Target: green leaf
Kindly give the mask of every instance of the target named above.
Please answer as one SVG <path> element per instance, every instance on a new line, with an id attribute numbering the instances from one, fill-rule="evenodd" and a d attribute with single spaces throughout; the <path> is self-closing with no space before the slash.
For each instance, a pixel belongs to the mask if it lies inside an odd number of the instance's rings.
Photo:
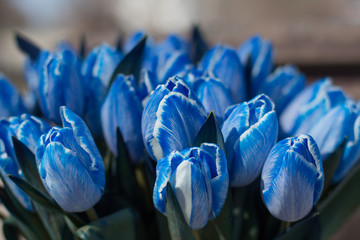
<path id="1" fill-rule="evenodd" d="M 176 240 L 187 239 L 187 240 L 194 239 L 194 237 L 190 228 L 186 222 L 182 213 L 182 211 L 174 193 L 173 192 L 171 188 L 170 183 L 167 183 L 166 192 L 167 199 L 166 204 L 166 211 L 168 222 L 169 229 L 171 236 L 172 240 Z"/>
<path id="2" fill-rule="evenodd" d="M 119 128 L 116 129 L 117 142 L 118 156 L 116 157 L 117 169 L 117 177 L 119 177 L 119 181 L 122 189 L 124 190 L 124 192 L 134 204 L 138 207 L 143 207 L 143 198 L 141 195 L 141 191 L 136 179 L 135 171 L 128 153 L 127 148 Z"/>
<path id="3" fill-rule="evenodd" d="M 100 219 L 80 228 L 74 235 L 75 240 L 76 239 L 118 239 L 120 238 L 126 240 L 134 240 L 138 238 L 139 234 L 139 223 L 136 217 L 132 211 L 128 208 L 127 208 Z"/>
<path id="4" fill-rule="evenodd" d="M 346 145 L 346 142 L 347 138 L 345 137 L 341 143 L 337 147 L 334 152 L 329 155 L 323 162 L 324 178 L 323 196 L 325 196 L 325 195 L 331 184 L 332 179 L 339 164 L 343 155 L 344 150 Z"/>
<path id="5" fill-rule="evenodd" d="M 37 189 L 30 183 L 23 179 L 15 177 L 11 175 L 8 175 L 11 180 L 21 189 L 34 201 L 40 204 L 44 207 L 48 209 L 69 217 L 77 227 L 84 225 L 83 221 L 75 215 L 71 213 L 63 211 L 59 205 L 46 195 Z"/>
<path id="6" fill-rule="evenodd" d="M 47 208 L 55 211 L 62 212 L 62 209 L 51 199 L 43 193 L 34 187 L 32 184 L 21 178 L 20 178 L 10 175 L 7 176 L 21 189 L 33 200 L 39 203 L 43 206 Z"/>
<path id="7" fill-rule="evenodd" d="M 8 179 L 3 179 L 8 177 L 7 176 L 3 176 L 1 170 L 0 172 L 0 176 L 5 188 L 5 191 L 1 190 L 0 193 L 1 200 L 12 215 L 23 222 L 27 223 L 32 225 L 32 227 L 40 239 L 50 239 L 50 237 L 44 225 L 37 214 L 29 211 L 22 206 L 18 200 L 13 194 L 7 183 Z"/>
<path id="8" fill-rule="evenodd" d="M 123 40 L 123 38 L 124 34 L 120 32 L 117 37 L 115 44 L 115 46 L 118 52 L 122 52 Z"/>
<path id="9" fill-rule="evenodd" d="M 138 82 L 140 80 L 139 79 L 141 68 L 144 50 L 145 50 L 145 45 L 147 37 L 146 34 L 138 43 L 129 53 L 125 55 L 121 62 L 118 65 L 114 71 L 112 75 L 109 83 L 108 90 L 109 91 L 118 74 L 131 75 L 132 73 Z"/>
<path id="10" fill-rule="evenodd" d="M 213 111 L 212 110 L 209 114 L 207 119 L 201 128 L 196 138 L 194 145 L 195 146 L 199 147 L 202 143 L 214 143 L 218 145 L 224 152 L 225 153 L 224 139 L 219 125 L 216 119 L 215 115 Z"/>
<path id="11" fill-rule="evenodd" d="M 47 193 L 40 177 L 36 162 L 36 160 L 34 154 L 20 141 L 14 137 L 12 137 L 12 139 L 17 159 L 24 176 L 27 181 L 43 192 Z"/>
<path id="12" fill-rule="evenodd" d="M 26 239 L 31 240 L 40 240 L 33 231 L 34 230 L 19 219 L 14 216 L 9 216 L 11 217 L 6 218 L 3 223 L 3 229 L 6 239 L 12 239 L 16 240 L 18 239 L 17 232 L 18 234 L 18 230 Z"/>
<path id="13" fill-rule="evenodd" d="M 17 45 L 21 51 L 28 55 L 33 62 L 35 62 L 38 58 L 40 54 L 41 50 L 40 47 L 39 47 L 26 37 L 22 34 L 18 32 L 15 33 L 15 38 Z"/>
<path id="14" fill-rule="evenodd" d="M 279 240 L 296 240 L 307 239 L 309 240 L 314 239 L 319 239 L 320 230 L 319 225 L 319 212 L 316 212 L 311 214 L 307 217 L 297 222 L 288 228 L 281 234 L 277 237 L 274 239 Z"/>
<path id="15" fill-rule="evenodd" d="M 80 58 L 84 60 L 86 56 L 86 37 L 84 33 L 82 33 L 80 37 L 79 54 Z"/>
<path id="16" fill-rule="evenodd" d="M 346 178 L 341 181 L 327 196 L 323 201 L 319 202 L 318 206 L 318 210 L 320 213 L 320 220 L 322 233 L 321 238 L 324 239 L 328 239 L 336 230 L 340 228 L 347 218 L 359 207 L 360 203 L 360 194 L 359 190 L 360 174 L 360 164 L 357 164 L 350 173 L 348 173 Z"/>
<path id="17" fill-rule="evenodd" d="M 205 41 L 199 28 L 200 27 L 196 25 L 193 27 L 192 34 L 192 58 L 194 63 L 195 63 L 199 62 L 205 53 L 208 49 L 208 47 Z"/>
<path id="18" fill-rule="evenodd" d="M 209 221 L 207 225 L 203 228 L 199 230 L 195 231 L 197 232 L 199 237 L 204 240 L 208 239 L 212 239 L 225 240 L 231 239 L 231 224 L 232 212 L 231 214 L 232 208 L 231 193 L 230 188 L 229 190 L 226 201 L 219 215 L 214 219 Z"/>

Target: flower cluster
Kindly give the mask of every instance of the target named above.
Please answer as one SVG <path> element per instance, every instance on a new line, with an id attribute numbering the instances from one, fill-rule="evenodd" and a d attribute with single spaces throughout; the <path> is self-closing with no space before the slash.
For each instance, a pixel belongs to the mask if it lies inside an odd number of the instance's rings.
<path id="1" fill-rule="evenodd" d="M 329 185 L 337 186 L 357 164 L 360 157 L 360 127 L 359 104 L 325 77 L 307 86 L 305 75 L 294 65 L 279 66 L 274 70 L 273 49 L 270 41 L 254 36 L 236 48 L 219 44 L 199 54 L 196 48 L 202 41 L 194 42 L 177 35 L 170 35 L 160 43 L 138 31 L 116 48 L 106 43 L 93 47 L 85 57 L 68 43 L 62 42 L 52 51 L 42 49 L 20 35 L 17 39 L 20 47 L 27 55 L 24 71 L 28 91 L 23 97 L 2 73 L 0 77 L 0 173 L 8 195 L 13 197 L 24 209 L 42 216 L 41 206 L 56 208 L 56 214 L 65 215 L 67 220 L 58 224 L 75 234 L 92 234 L 82 228 L 85 216 L 80 212 L 88 212 L 90 222 L 96 214 L 105 219 L 114 217 L 114 213 L 128 207 L 140 214 L 142 221 L 152 221 L 154 210 L 145 208 L 151 205 L 168 217 L 170 232 L 172 236 L 182 217 L 192 230 L 209 227 L 208 221 L 215 221 L 222 212 L 235 216 L 235 207 L 242 201 L 237 198 L 239 192 L 248 193 L 249 198 L 259 196 L 257 205 L 277 219 L 287 222 L 295 222 L 310 216 L 324 191 L 328 195 Z M 88 228 L 96 226 L 104 238 L 109 234 L 104 222 L 94 221 Z M 29 175 L 30 170 L 23 167 L 27 160 L 37 169 Z M 146 202 L 148 192 L 152 192 L 153 205 Z M 332 166 L 333 170 L 323 167 L 323 163 Z M 233 201 L 234 209 L 227 210 L 232 207 L 227 201 Z M 142 222 L 149 233 L 148 224 Z M 124 217 L 115 218 L 121 223 Z"/>

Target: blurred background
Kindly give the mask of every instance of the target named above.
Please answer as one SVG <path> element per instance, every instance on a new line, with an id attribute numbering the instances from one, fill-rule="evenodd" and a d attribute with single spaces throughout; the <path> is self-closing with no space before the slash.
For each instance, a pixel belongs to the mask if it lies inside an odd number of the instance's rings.
<path id="1" fill-rule="evenodd" d="M 315 0 L 298 0 L 292 1 L 284 0 L 260 1 L 244 0 L 238 1 L 232 0 L 110 0 L 0 0 L 0 70 L 10 77 L 19 88 L 24 89 L 22 72 L 24 56 L 17 48 L 14 41 L 14 32 L 18 31 L 24 34 L 44 48 L 52 49 L 57 41 L 63 39 L 69 40 L 76 48 L 79 43 L 80 35 L 84 32 L 90 47 L 105 41 L 114 44 L 119 32 L 128 35 L 135 30 L 144 30 L 159 40 L 168 33 L 177 33 L 188 35 L 193 24 L 198 24 L 205 37 L 211 45 L 219 42 L 237 46 L 243 41 L 254 34 L 259 34 L 273 41 L 275 52 L 275 60 L 276 64 L 292 63 L 298 65 L 307 75 L 311 81 L 323 76 L 332 76 L 335 84 L 342 86 L 346 91 L 356 99 L 360 99 L 360 0 L 329 0 L 325 1 Z M 358 239 L 360 223 L 360 209 L 358 209 L 350 219 L 332 239 Z"/>

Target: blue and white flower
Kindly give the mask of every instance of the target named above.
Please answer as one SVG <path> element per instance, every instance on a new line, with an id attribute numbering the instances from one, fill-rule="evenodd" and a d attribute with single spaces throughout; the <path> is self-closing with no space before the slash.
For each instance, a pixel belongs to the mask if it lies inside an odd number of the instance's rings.
<path id="1" fill-rule="evenodd" d="M 307 87 L 297 95 L 297 97 L 290 102 L 279 117 L 280 126 L 285 136 L 292 136 L 296 134 L 307 133 L 312 126 L 319 121 L 321 117 L 325 114 L 332 108 L 346 101 L 346 97 L 341 89 L 332 85 L 331 80 L 327 78 L 323 78 Z"/>
<path id="2" fill-rule="evenodd" d="M 261 175 L 261 192 L 265 205 L 273 216 L 283 221 L 292 222 L 297 221 L 303 218 L 309 213 L 320 197 L 323 187 L 324 179 L 323 168 L 319 150 L 315 142 L 311 136 L 305 135 L 299 135 L 292 138 L 287 138 L 279 142 L 273 147 L 266 160 Z"/>
<path id="3" fill-rule="evenodd" d="M 142 120 L 142 133 L 145 146 L 148 152 L 153 159 L 158 160 L 166 156 L 175 150 L 179 151 L 192 147 L 198 132 L 205 121 L 207 116 L 205 111 L 202 105 L 182 79 L 178 77 L 174 77 L 169 79 L 166 83 L 157 87 L 150 97 L 144 109 Z"/>
<path id="4" fill-rule="evenodd" d="M 255 35 L 246 41 L 238 47 L 237 52 L 239 56 L 242 65 L 246 71 L 247 77 L 250 83 L 250 97 L 253 97 L 260 93 L 259 89 L 265 80 L 267 76 L 271 73 L 273 66 L 273 51 L 271 42 L 267 40 L 262 39 L 259 35 Z"/>
<path id="5" fill-rule="evenodd" d="M 8 177 L 8 173 L 16 177 L 24 178 L 22 172 L 19 167 L 13 145 L 11 132 L 9 130 L 9 122 L 4 119 L 0 121 L 0 172 L 2 180 L 8 185 L 12 193 L 23 207 L 31 212 L 33 209 L 32 204 L 30 198 L 12 181 Z"/>
<path id="6" fill-rule="evenodd" d="M 60 206 L 60 207 L 69 212 L 82 212 L 94 206 L 100 199 L 104 191 L 105 183 L 105 173 L 103 160 L 97 148 L 89 130 L 84 121 L 67 107 L 61 106 L 60 113 L 64 128 L 54 127 L 46 134 L 42 135 L 37 148 L 36 157 L 37 163 L 41 177 L 46 188 L 49 193 Z"/>
<path id="7" fill-rule="evenodd" d="M 193 86 L 194 92 L 195 90 L 196 95 L 203 105 L 205 110 L 208 114 L 213 110 L 217 119 L 220 125 L 223 122 L 225 111 L 229 106 L 234 104 L 233 99 L 232 101 L 230 90 L 224 86 L 222 82 L 216 79 L 212 78 L 203 78 L 196 80 Z"/>
<path id="8" fill-rule="evenodd" d="M 81 75 L 79 71 L 79 58 L 70 51 L 68 49 L 63 51 L 59 51 L 49 55 L 44 66 L 41 69 L 39 89 L 39 95 L 40 105 L 42 112 L 46 118 L 57 123 L 61 121 L 59 112 L 60 106 L 67 106 L 79 115 L 83 114 L 85 103 L 85 90 Z"/>
<path id="9" fill-rule="evenodd" d="M 5 76 L 5 75 L 0 72 L 0 119 L 3 118 L 7 118 L 11 116 L 16 116 L 26 112 L 26 109 L 24 105 L 20 94 L 17 89 L 13 86 Z"/>
<path id="10" fill-rule="evenodd" d="M 246 93 L 246 87 L 245 74 L 244 69 L 240 62 L 240 60 L 235 50 L 230 47 L 221 45 L 216 45 L 205 54 L 199 64 L 199 68 L 208 72 L 212 72 L 216 78 L 220 79 L 224 84 L 224 85 L 230 89 L 232 97 L 235 103 L 238 103 L 243 101 L 247 98 Z"/>
<path id="11" fill-rule="evenodd" d="M 238 187 L 247 185 L 254 181 L 260 174 L 265 160 L 270 150 L 276 142 L 278 133 L 278 122 L 272 101 L 265 95 L 260 95 L 248 102 L 232 106 L 227 110 L 222 128 L 225 144 L 225 149 L 227 154 L 229 174 L 231 186 Z"/>
<path id="12" fill-rule="evenodd" d="M 305 75 L 299 72 L 299 71 L 295 66 L 291 65 L 284 65 L 286 66 L 279 67 L 271 74 L 267 76 L 266 81 L 263 82 L 259 91 L 265 94 L 271 98 L 275 105 L 275 109 L 278 115 L 280 115 L 285 107 L 305 88 Z"/>
<path id="13" fill-rule="evenodd" d="M 86 58 L 82 67 L 82 75 L 83 75 L 86 92 L 85 98 L 86 100 L 85 113 L 84 117 L 88 124 L 91 130 L 96 137 L 102 136 L 101 129 L 101 124 L 100 115 L 101 107 L 106 96 L 109 83 L 114 72 L 117 66 L 123 58 L 123 55 L 114 48 L 105 43 L 94 48 L 93 48 L 89 54 Z"/>
<path id="14" fill-rule="evenodd" d="M 112 85 L 102 107 L 101 114 L 102 126 L 105 139 L 107 144 L 113 153 L 116 155 L 118 154 L 116 136 L 116 129 L 119 128 L 131 158 L 133 162 L 138 162 L 141 160 L 144 149 L 141 130 L 141 119 L 143 108 L 139 96 L 134 76 L 125 77 L 122 75 L 118 75 L 118 76 Z"/>
<path id="15" fill-rule="evenodd" d="M 174 151 L 164 158 L 159 160 L 156 168 L 157 176 L 154 188 L 153 197 L 155 207 L 161 212 L 166 214 L 166 187 L 169 182 L 181 208 L 184 217 L 186 221 L 192 229 L 198 229 L 203 227 L 207 224 L 208 220 L 214 219 L 220 212 L 226 200 L 228 190 L 229 182 L 226 159 L 224 152 L 215 144 L 204 143 L 199 147 L 188 148 L 182 151 Z"/>

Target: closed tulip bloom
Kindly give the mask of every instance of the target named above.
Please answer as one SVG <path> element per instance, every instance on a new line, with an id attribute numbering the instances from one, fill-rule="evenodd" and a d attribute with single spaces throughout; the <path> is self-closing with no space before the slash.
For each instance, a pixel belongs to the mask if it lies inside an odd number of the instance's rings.
<path id="1" fill-rule="evenodd" d="M 18 91 L 1 72 L 0 75 L 0 119 L 3 118 L 7 118 L 11 116 L 14 116 L 22 114 L 22 113 L 26 112 L 25 106 L 24 105 L 20 94 Z"/>
<path id="2" fill-rule="evenodd" d="M 231 186 L 238 187 L 247 185 L 254 181 L 260 174 L 264 162 L 270 150 L 276 142 L 278 131 L 278 122 L 274 109 L 274 105 L 266 95 L 260 95 L 248 102 L 244 102 L 238 105 L 232 106 L 227 110 L 222 128 L 227 156 L 230 181 Z"/>
<path id="3" fill-rule="evenodd" d="M 37 144 L 42 134 L 46 133 L 52 128 L 48 123 L 37 117 L 27 114 L 23 114 L 18 117 L 13 117 L 9 118 L 7 122 L 9 130 L 14 137 L 15 137 L 20 141 L 34 154 L 36 153 Z"/>
<path id="4" fill-rule="evenodd" d="M 9 122 L 4 119 L 0 121 L 0 172 L 2 180 L 8 185 L 12 193 L 23 207 L 30 211 L 34 210 L 33 209 L 32 204 L 30 199 L 15 183 L 8 178 L 8 174 L 21 178 L 24 178 L 22 173 L 17 162 L 16 156 L 13 145 L 12 140 L 12 135 L 9 129 Z"/>
<path id="5" fill-rule="evenodd" d="M 249 78 L 251 84 L 250 88 L 252 97 L 260 93 L 259 89 L 265 80 L 267 76 L 271 73 L 273 66 L 273 51 L 271 42 L 263 39 L 259 36 L 255 35 L 238 47 L 237 51 L 241 62 L 245 69 L 247 69 L 249 76 L 245 76 Z"/>
<path id="6" fill-rule="evenodd" d="M 217 119 L 220 125 L 223 122 L 225 111 L 230 105 L 234 104 L 233 99 L 232 101 L 230 90 L 224 86 L 224 85 L 221 81 L 211 78 L 206 78 L 202 79 L 198 79 L 194 84 L 193 88 L 198 98 L 204 106 L 205 110 L 208 114 L 213 110 Z"/>
<path id="7" fill-rule="evenodd" d="M 287 138 L 279 142 L 273 147 L 266 160 L 261 175 L 261 192 L 265 205 L 273 216 L 283 221 L 293 222 L 304 218 L 311 210 L 318 200 L 322 191 L 324 180 L 322 163 L 319 150 L 315 142 L 311 136 L 305 135 L 299 135 L 292 138 Z"/>
<path id="8" fill-rule="evenodd" d="M 166 83 L 158 86 L 151 95 L 144 109 L 142 120 L 142 133 L 145 146 L 149 154 L 154 160 L 158 160 L 166 156 L 175 150 L 180 151 L 193 145 L 198 132 L 205 121 L 207 116 L 202 105 L 182 79 L 178 77 L 174 77 L 169 79 Z"/>
<path id="9" fill-rule="evenodd" d="M 332 179 L 335 184 L 342 180 L 359 161 L 360 159 L 360 119 L 359 110 L 358 106 L 354 108 L 354 104 L 350 106 L 351 115 L 349 120 L 344 123 L 343 122 L 345 129 L 347 140 L 342 158 L 334 175 L 333 179 Z M 331 129 L 335 131 L 337 129 Z M 345 125 L 347 123 L 349 125 Z"/>
<path id="10" fill-rule="evenodd" d="M 88 124 L 90 129 L 95 136 L 98 137 L 102 136 L 100 115 L 101 107 L 106 96 L 109 83 L 112 75 L 117 66 L 124 56 L 114 48 L 105 43 L 94 48 L 93 48 L 89 54 L 86 58 L 82 67 L 82 73 L 84 80 L 86 92 L 86 96 L 85 117 L 84 117 Z"/>
<path id="11" fill-rule="evenodd" d="M 214 219 L 220 212 L 225 202 L 228 190 L 229 180 L 228 176 L 226 158 L 224 152 L 215 144 L 204 143 L 199 147 L 188 148 L 180 152 L 175 151 L 158 161 L 156 169 L 157 176 L 154 188 L 153 197 L 155 207 L 161 212 L 166 214 L 166 186 L 169 181 L 171 186 L 178 201 L 184 217 L 186 221 L 192 229 L 198 229 L 203 227 L 207 224 L 208 220 Z"/>
<path id="12" fill-rule="evenodd" d="M 357 116 L 353 109 L 357 107 L 353 104 L 347 102 L 339 105 L 329 110 L 317 123 L 313 125 L 307 133 L 313 137 L 317 144 L 320 150 L 322 160 L 325 161 L 329 154 L 333 153 L 343 140 L 345 136 L 353 135 L 354 128 L 353 128 L 355 120 Z"/>
<path id="13" fill-rule="evenodd" d="M 297 95 L 299 93 L 305 88 L 305 76 L 301 73 L 299 71 L 295 66 L 291 65 L 284 65 L 286 66 L 279 67 L 271 74 L 267 76 L 266 80 L 261 87 L 260 92 L 265 94 L 271 98 L 275 105 L 275 110 L 279 116 L 283 110 Z"/>
<path id="14" fill-rule="evenodd" d="M 67 106 L 79 115 L 83 114 L 85 103 L 85 93 L 84 86 L 79 69 L 78 63 L 79 59 L 70 50 L 65 50 L 49 55 L 45 64 L 41 70 L 41 75 L 40 79 L 39 92 L 40 105 L 42 112 L 46 118 L 57 123 L 61 122 L 59 111 L 60 107 L 64 105 Z"/>
<path id="15" fill-rule="evenodd" d="M 111 88 L 106 98 L 102 107 L 101 114 L 102 126 L 105 139 L 107 144 L 113 153 L 116 155 L 118 154 L 117 148 L 116 135 L 116 129 L 119 128 L 131 158 L 133 162 L 140 162 L 143 153 L 144 147 L 141 130 L 141 118 L 143 109 L 139 98 L 138 91 L 134 76 L 125 77 L 122 75 L 118 75 Z"/>
<path id="16" fill-rule="evenodd" d="M 47 190 L 52 197 L 60 206 L 64 210 L 70 212 L 82 212 L 94 206 L 100 199 L 104 191 L 105 183 L 105 173 L 103 160 L 96 146 L 89 130 L 83 120 L 68 108 L 64 106 L 59 110 L 64 128 L 54 127 L 46 134 L 42 135 L 37 147 L 36 157 L 40 175 Z"/>
<path id="17" fill-rule="evenodd" d="M 296 96 L 286 107 L 279 118 L 281 128 L 285 136 L 291 136 L 296 134 L 307 133 L 312 126 L 319 121 L 321 117 L 325 114 L 332 108 L 339 104 L 343 103 L 347 98 L 341 89 L 332 85 L 331 80 L 327 78 L 323 78 L 307 87 Z"/>
<path id="18" fill-rule="evenodd" d="M 244 69 L 240 62 L 239 58 L 235 50 L 230 47 L 222 45 L 217 45 L 206 53 L 202 59 L 199 64 L 199 68 L 205 70 L 214 74 L 216 78 L 220 79 L 224 84 L 224 85 L 230 89 L 233 100 L 236 103 L 243 102 L 246 98 L 246 86 L 245 75 Z"/>

